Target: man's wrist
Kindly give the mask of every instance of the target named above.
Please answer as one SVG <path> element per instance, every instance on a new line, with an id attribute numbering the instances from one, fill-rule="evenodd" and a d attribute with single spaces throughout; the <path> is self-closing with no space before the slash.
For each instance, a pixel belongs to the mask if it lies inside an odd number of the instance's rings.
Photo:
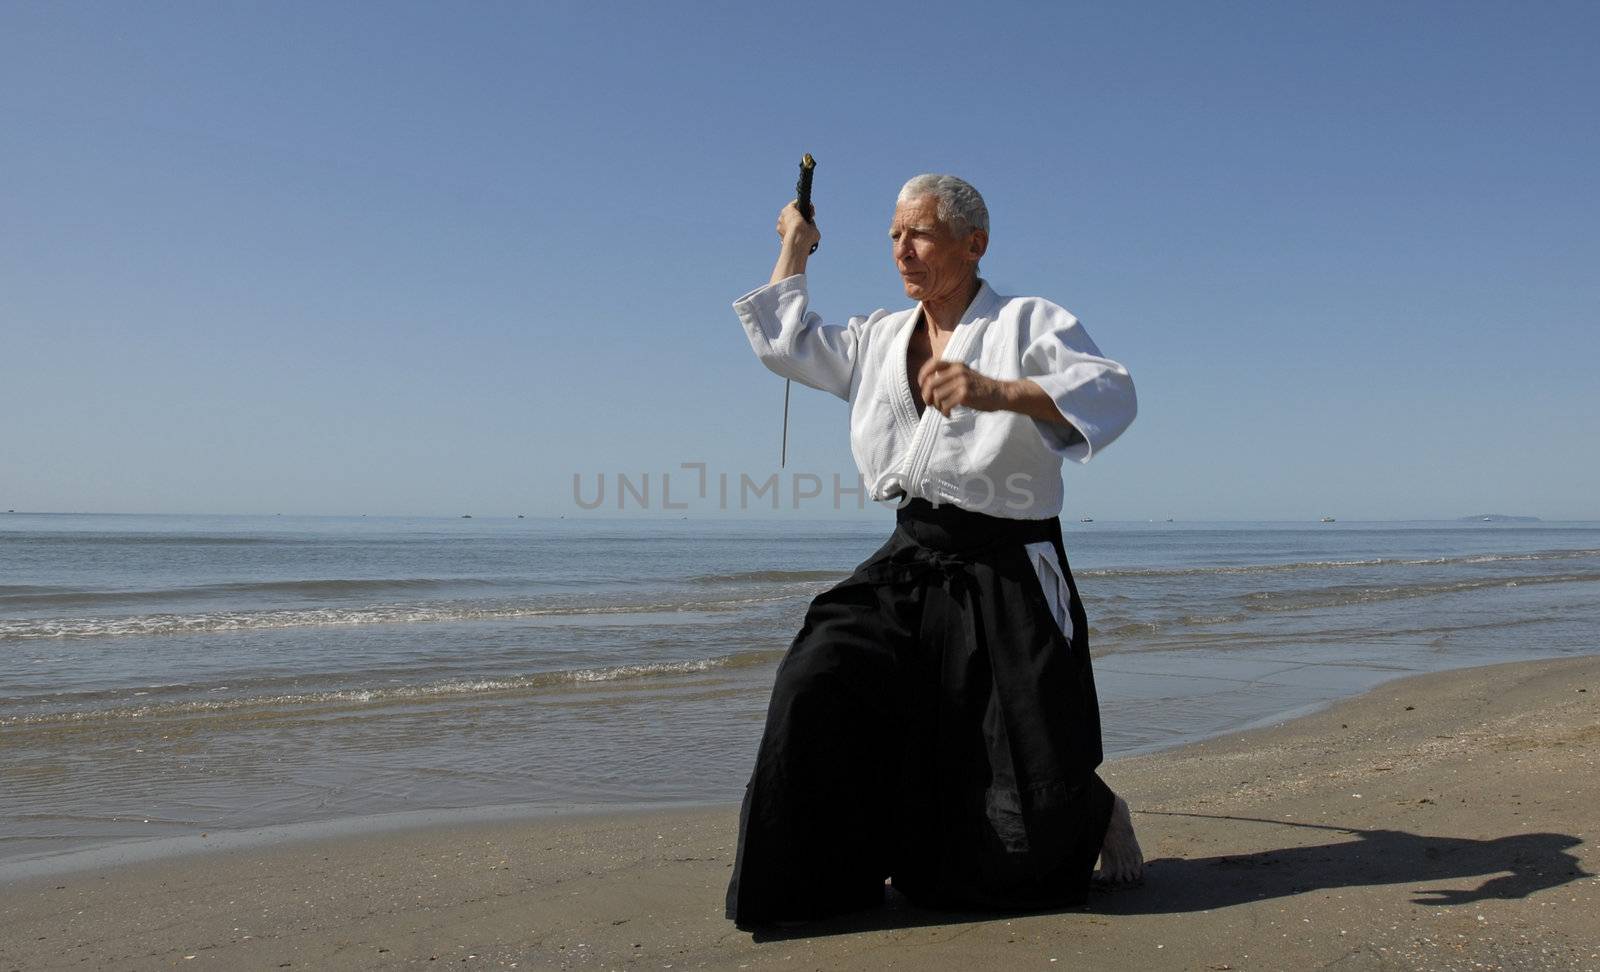
<path id="1" fill-rule="evenodd" d="M 806 257 L 810 256 L 812 239 L 796 234 L 796 235 L 784 237 L 781 243 L 781 250 L 785 253 L 792 251 Z"/>
<path id="2" fill-rule="evenodd" d="M 1037 383 L 1027 378 L 1001 381 L 1005 403 L 1002 408 L 1044 421 L 1059 424 L 1067 424 L 1050 395 Z"/>
<path id="3" fill-rule="evenodd" d="M 1022 380 L 1012 380 L 1000 379 L 996 381 L 998 388 L 997 396 L 999 410 L 1022 412 L 1027 398 L 1027 389 Z"/>
<path id="4" fill-rule="evenodd" d="M 809 254 L 807 247 L 795 245 L 786 239 L 783 243 L 769 284 L 775 284 L 782 280 L 805 273 Z"/>

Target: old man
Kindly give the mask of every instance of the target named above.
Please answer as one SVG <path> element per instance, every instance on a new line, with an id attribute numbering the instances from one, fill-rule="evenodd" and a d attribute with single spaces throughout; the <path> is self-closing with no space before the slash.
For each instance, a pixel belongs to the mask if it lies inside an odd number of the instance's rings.
<path id="1" fill-rule="evenodd" d="M 1128 370 L 1102 354 L 1074 316 L 1046 299 L 997 295 L 978 273 L 989 242 L 988 211 L 976 189 L 954 176 L 920 175 L 901 189 L 890 228 L 891 253 L 913 307 L 827 324 L 810 309 L 806 262 L 820 231 L 791 204 L 778 215 L 780 251 L 770 282 L 733 304 L 752 347 L 769 370 L 848 400 L 852 452 L 873 498 L 896 505 L 895 532 L 849 578 L 817 596 L 778 671 L 755 768 L 744 801 L 727 912 L 742 928 L 812 919 L 882 903 L 886 880 L 915 903 L 931 907 L 1038 908 L 1083 902 L 1099 859 L 1102 881 L 1137 881 L 1143 864 L 1126 805 L 1096 775 L 1103 753 L 1085 617 L 1061 541 L 1062 459 L 1086 462 L 1129 427 L 1137 407 Z"/>

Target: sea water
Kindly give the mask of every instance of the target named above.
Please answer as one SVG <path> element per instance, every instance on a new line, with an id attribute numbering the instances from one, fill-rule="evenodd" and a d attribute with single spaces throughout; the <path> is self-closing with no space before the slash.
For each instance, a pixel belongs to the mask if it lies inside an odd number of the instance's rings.
<path id="1" fill-rule="evenodd" d="M 893 525 L 888 513 L 876 520 L 388 518 L 0 514 L 0 865 L 101 844 L 436 808 L 620 806 L 737 801 L 752 762 L 774 669 L 812 598 L 876 549 Z M 1406 673 L 1595 651 L 1600 630 L 1600 523 L 1115 523 L 1065 524 L 1067 550 L 1088 612 L 1108 756 L 1145 751 L 1284 718 Z"/>

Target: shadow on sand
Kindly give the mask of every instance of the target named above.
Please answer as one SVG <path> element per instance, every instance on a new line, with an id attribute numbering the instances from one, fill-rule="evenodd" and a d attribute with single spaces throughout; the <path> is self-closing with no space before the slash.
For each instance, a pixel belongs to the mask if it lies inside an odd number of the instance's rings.
<path id="1" fill-rule="evenodd" d="M 1487 899 L 1516 899 L 1589 876 L 1569 849 L 1583 842 L 1575 836 L 1553 833 L 1529 833 L 1482 840 L 1421 835 L 1397 830 L 1368 830 L 1255 818 L 1148 812 L 1144 815 L 1207 817 L 1214 820 L 1333 831 L 1348 835 L 1350 839 L 1230 855 L 1196 858 L 1164 858 L 1147 861 L 1145 881 L 1137 887 L 1092 894 L 1087 905 L 1054 913 L 1086 912 L 1109 915 L 1168 914 L 1205 911 L 1325 889 L 1387 885 L 1418 885 L 1460 879 L 1462 887 L 1411 890 L 1413 905 L 1454 906 Z M 754 934 L 757 941 L 815 937 L 883 929 L 933 926 L 1014 916 L 990 912 L 946 912 L 918 908 L 892 891 L 884 908 L 783 929 L 767 929 Z"/>

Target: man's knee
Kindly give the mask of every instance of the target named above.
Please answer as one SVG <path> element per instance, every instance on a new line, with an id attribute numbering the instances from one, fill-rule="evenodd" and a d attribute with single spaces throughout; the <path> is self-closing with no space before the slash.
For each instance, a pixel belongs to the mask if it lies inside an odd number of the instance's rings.
<path id="1" fill-rule="evenodd" d="M 805 739 L 807 748 L 833 749 L 863 745 L 862 734 L 879 735 L 885 728 L 885 714 L 891 710 L 899 694 L 894 684 L 892 665 L 884 665 L 882 650 L 847 640 L 820 638 L 799 638 L 779 667 L 769 705 L 768 726 L 791 736 L 798 734 Z"/>
<path id="2" fill-rule="evenodd" d="M 802 717 L 847 700 L 850 695 L 849 661 L 845 650 L 833 642 L 799 639 L 785 657 L 778 670 L 771 699 L 772 708 L 791 716 Z"/>

